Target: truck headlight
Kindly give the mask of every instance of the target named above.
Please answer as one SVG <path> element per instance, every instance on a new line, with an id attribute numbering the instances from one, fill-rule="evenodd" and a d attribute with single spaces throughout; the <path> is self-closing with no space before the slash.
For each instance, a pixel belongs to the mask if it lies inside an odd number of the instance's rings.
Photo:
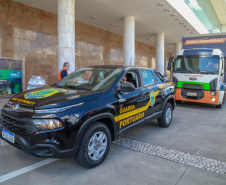
<path id="1" fill-rule="evenodd" d="M 212 96 L 216 96 L 216 91 L 210 91 L 210 95 Z"/>
<path id="2" fill-rule="evenodd" d="M 216 100 L 216 98 L 211 98 L 211 99 L 214 103 Z"/>
<path id="3" fill-rule="evenodd" d="M 55 129 L 63 127 L 63 125 L 59 120 L 55 119 L 36 119 L 38 120 L 33 120 L 33 122 L 38 130 L 40 131 L 49 130 Z"/>

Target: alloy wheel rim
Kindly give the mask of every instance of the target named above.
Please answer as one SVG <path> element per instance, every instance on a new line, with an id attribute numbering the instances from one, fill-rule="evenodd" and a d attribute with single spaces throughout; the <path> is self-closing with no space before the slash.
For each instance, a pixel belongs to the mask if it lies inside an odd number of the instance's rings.
<path id="1" fill-rule="evenodd" d="M 169 107 L 166 112 L 166 120 L 167 124 L 169 124 L 171 120 L 172 116 L 172 112 L 170 107 Z"/>
<path id="2" fill-rule="evenodd" d="M 96 161 L 100 159 L 105 153 L 107 146 L 107 137 L 105 133 L 101 131 L 97 132 L 90 138 L 88 145 L 88 155 L 91 160 Z"/>

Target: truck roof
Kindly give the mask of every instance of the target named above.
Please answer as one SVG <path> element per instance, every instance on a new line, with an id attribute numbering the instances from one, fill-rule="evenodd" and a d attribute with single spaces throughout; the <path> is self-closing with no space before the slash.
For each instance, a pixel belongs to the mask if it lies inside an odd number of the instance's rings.
<path id="1" fill-rule="evenodd" d="M 183 49 L 179 51 L 178 55 L 198 56 L 203 55 L 223 55 L 223 52 L 219 49 L 203 48 L 195 48 L 191 49 Z"/>
<path id="2" fill-rule="evenodd" d="M 183 43 L 183 49 L 204 48 L 210 48 L 214 49 L 217 48 L 221 50 L 223 53 L 225 57 L 226 55 L 226 35 L 225 33 L 221 33 L 219 34 L 207 34 L 205 35 L 201 34 L 197 36 L 193 35 L 192 37 L 183 37 L 182 41 Z"/>

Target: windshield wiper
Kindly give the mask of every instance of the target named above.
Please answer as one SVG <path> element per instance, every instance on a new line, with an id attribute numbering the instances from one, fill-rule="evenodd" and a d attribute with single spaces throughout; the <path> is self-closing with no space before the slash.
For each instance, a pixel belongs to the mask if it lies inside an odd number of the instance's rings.
<path id="1" fill-rule="evenodd" d="M 76 86 L 73 88 L 76 88 L 80 90 L 85 89 L 84 87 L 80 86 Z"/>
<path id="2" fill-rule="evenodd" d="M 175 72 L 188 73 L 193 73 L 193 71 L 191 70 L 185 69 L 187 70 L 175 70 Z"/>
<path id="3" fill-rule="evenodd" d="M 56 85 L 58 84 L 54 84 L 50 86 L 55 87 L 61 88 L 60 87 L 62 86 Z"/>
<path id="4" fill-rule="evenodd" d="M 75 89 L 82 90 L 83 89 L 88 90 L 84 88 L 86 87 L 78 86 L 69 85 L 65 85 L 63 86 L 59 86 L 57 87 L 68 89 L 66 88 Z"/>
<path id="5" fill-rule="evenodd" d="M 202 74 L 206 74 L 210 73 L 211 74 L 216 74 L 214 72 L 205 70 L 200 70 L 197 72 L 200 72 Z"/>
<path id="6" fill-rule="evenodd" d="M 66 88 L 79 89 L 79 90 L 86 89 L 84 87 L 80 86 L 74 86 L 70 85 L 66 85 L 62 87 Z"/>

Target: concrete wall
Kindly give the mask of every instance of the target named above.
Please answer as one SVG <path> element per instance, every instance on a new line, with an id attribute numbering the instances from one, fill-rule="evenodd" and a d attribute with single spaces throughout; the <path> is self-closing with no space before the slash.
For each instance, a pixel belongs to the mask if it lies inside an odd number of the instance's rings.
<path id="1" fill-rule="evenodd" d="M 0 0 L 0 57 L 25 58 L 25 62 L 26 66 L 25 70 L 26 74 L 26 85 L 32 74 L 33 75 L 39 75 L 44 77 L 49 85 L 57 82 L 57 62 L 57 16 L 58 15 L 34 8 L 9 0 Z M 76 26 L 76 35 L 75 33 L 76 44 L 75 56 L 76 63 L 75 65 L 76 69 L 89 65 L 118 64 L 123 64 L 123 37 L 120 35 L 76 21 L 75 28 Z M 153 47 L 136 41 L 135 46 L 135 65 L 151 67 L 155 68 L 155 48 Z"/>

